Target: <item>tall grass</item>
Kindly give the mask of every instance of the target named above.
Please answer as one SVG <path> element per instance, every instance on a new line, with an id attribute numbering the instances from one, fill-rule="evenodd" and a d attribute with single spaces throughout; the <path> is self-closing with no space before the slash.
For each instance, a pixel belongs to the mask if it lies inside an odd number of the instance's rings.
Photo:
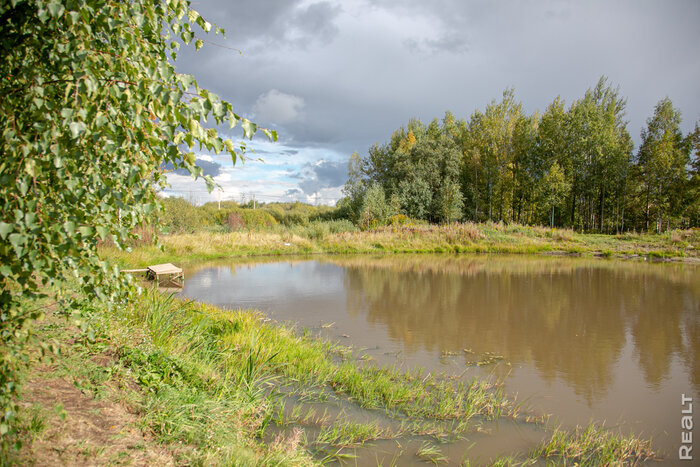
<path id="1" fill-rule="evenodd" d="M 115 310 L 102 325 L 122 332 L 114 337 L 120 343 L 119 358 L 132 372 L 146 396 L 140 407 L 142 427 L 155 434 L 159 442 L 171 445 L 182 444 L 181 461 L 185 463 L 233 465 L 267 465 L 272 459 L 279 465 L 311 465 L 313 461 L 302 445 L 285 443 L 261 443 L 260 438 L 271 418 L 274 398 L 270 391 L 275 379 L 274 355 L 267 355 L 256 342 L 255 334 L 249 335 L 250 345 L 245 351 L 223 341 L 220 337 L 236 330 L 236 323 L 211 316 L 192 304 L 147 289 L 136 303 Z"/>
<path id="2" fill-rule="evenodd" d="M 175 262 L 264 255 L 291 255 L 321 253 L 485 253 L 551 253 L 626 257 L 633 256 L 667 258 L 681 257 L 696 261 L 700 256 L 700 236 L 691 231 L 679 231 L 668 234 L 623 235 L 615 236 L 577 233 L 571 230 L 488 223 L 481 224 L 419 225 L 414 224 L 387 226 L 368 231 L 359 231 L 347 220 L 313 221 L 302 225 L 282 226 L 224 233 L 202 232 L 160 236 L 162 250 L 148 244 L 140 244 L 128 252 L 120 251 L 110 245 L 101 245 L 100 254 L 105 259 L 134 267 L 161 262 Z"/>
<path id="3" fill-rule="evenodd" d="M 124 364 L 132 370 L 140 386 L 146 389 L 148 397 L 142 408 L 144 426 L 155 433 L 160 441 L 166 443 L 181 442 L 208 450 L 221 445 L 247 446 L 251 434 L 260 438 L 272 419 L 281 387 L 287 385 L 313 393 L 315 388 L 328 388 L 341 398 L 363 407 L 385 411 L 388 415 L 421 419 L 466 421 L 475 416 L 494 418 L 511 407 L 501 392 L 488 383 L 475 380 L 469 384 L 457 384 L 435 377 L 361 365 L 338 356 L 347 355 L 347 350 L 329 343 L 297 335 L 291 329 L 263 324 L 254 311 L 225 311 L 199 303 L 182 301 L 147 288 L 137 303 L 115 310 L 106 326 L 114 328 L 114 323 L 126 323 L 128 328 L 141 330 L 145 344 L 134 346 L 132 332 L 124 336 L 119 354 Z M 352 444 L 384 436 L 379 428 L 371 424 L 324 425 L 318 443 Z M 253 443 L 252 452 L 260 451 L 260 446 Z M 467 431 L 467 423 L 455 425 Z"/>

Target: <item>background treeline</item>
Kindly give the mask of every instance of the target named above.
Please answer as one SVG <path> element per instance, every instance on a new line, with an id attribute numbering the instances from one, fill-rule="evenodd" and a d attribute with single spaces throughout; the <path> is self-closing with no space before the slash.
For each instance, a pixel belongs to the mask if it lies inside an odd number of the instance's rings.
<path id="1" fill-rule="evenodd" d="M 248 203 L 240 204 L 233 201 L 211 202 L 198 206 L 182 198 L 160 198 L 163 207 L 158 214 L 158 223 L 162 233 L 191 233 L 205 231 L 217 233 L 246 230 L 278 230 L 291 231 L 300 235 L 311 238 L 319 237 L 331 233 L 356 230 L 356 228 L 349 220 L 341 218 L 341 211 L 336 208 L 328 206 L 314 206 L 298 202 L 288 203 Z"/>
<path id="2" fill-rule="evenodd" d="M 505 91 L 500 102 L 492 101 L 483 111 L 477 110 L 466 120 L 458 119 L 450 112 L 426 125 L 417 119 L 410 120 L 406 128 L 398 128 L 387 143 L 374 145 L 363 158 L 355 152 L 349 161 L 349 179 L 345 187 L 345 198 L 339 202 L 340 212 L 362 227 L 385 223 L 402 216 L 434 222 L 471 221 L 497 221 L 547 225 L 608 233 L 630 230 L 662 230 L 700 226 L 700 126 L 685 136 L 680 129 L 681 115 L 668 98 L 659 101 L 641 134 L 641 145 L 636 151 L 625 120 L 626 100 L 602 77 L 597 85 L 568 106 L 558 97 L 540 114 L 526 115 L 511 88 Z"/>

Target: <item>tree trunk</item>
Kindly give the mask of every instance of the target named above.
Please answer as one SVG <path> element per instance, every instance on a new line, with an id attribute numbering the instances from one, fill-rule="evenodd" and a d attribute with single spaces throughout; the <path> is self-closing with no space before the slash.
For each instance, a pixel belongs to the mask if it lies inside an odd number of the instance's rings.
<path id="1" fill-rule="evenodd" d="M 646 197 L 646 201 L 645 222 L 645 229 L 648 233 L 649 230 L 649 226 L 650 202 L 650 184 L 647 183 Z"/>
<path id="2" fill-rule="evenodd" d="M 575 219 L 576 199 L 576 195 L 575 186 L 571 193 L 572 198 L 571 211 L 571 215 L 570 220 L 572 228 L 576 227 L 575 226 Z"/>
<path id="3" fill-rule="evenodd" d="M 551 215 L 551 228 L 553 228 L 554 224 L 554 205 L 552 206 Z"/>
<path id="4" fill-rule="evenodd" d="M 503 213 L 504 201 L 504 191 L 503 184 L 501 184 L 499 191 L 500 192 L 499 201 L 499 221 L 503 221 L 504 219 Z"/>
<path id="5" fill-rule="evenodd" d="M 489 209 L 489 213 L 488 217 L 489 221 L 492 220 L 492 186 L 490 181 L 489 180 L 488 187 L 488 191 Z"/>
<path id="6" fill-rule="evenodd" d="M 512 222 L 516 222 L 516 194 L 517 190 L 516 175 L 517 167 L 516 165 L 512 171 L 513 186 L 512 195 L 512 200 L 511 204 L 512 208 L 512 214 L 511 216 Z"/>
<path id="7" fill-rule="evenodd" d="M 603 234 L 604 222 L 604 212 L 605 192 L 605 188 L 601 186 L 600 203 L 600 213 L 599 228 L 599 232 Z"/>
<path id="8" fill-rule="evenodd" d="M 475 166 L 475 180 L 474 187 L 475 187 L 474 191 L 475 195 L 474 197 L 475 207 L 475 216 L 474 221 L 478 223 L 478 208 L 479 200 L 478 179 L 478 171 L 476 165 Z"/>
<path id="9" fill-rule="evenodd" d="M 621 231 L 624 232 L 624 197 L 623 199 L 622 211 L 621 216 Z"/>

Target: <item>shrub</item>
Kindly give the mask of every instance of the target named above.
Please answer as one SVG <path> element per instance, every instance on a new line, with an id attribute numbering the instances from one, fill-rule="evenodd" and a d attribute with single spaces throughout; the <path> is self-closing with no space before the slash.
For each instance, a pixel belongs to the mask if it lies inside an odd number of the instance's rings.
<path id="1" fill-rule="evenodd" d="M 162 198 L 162 209 L 158 215 L 158 220 L 164 233 L 192 233 L 200 229 L 205 225 L 210 225 L 213 223 L 203 215 L 204 213 L 201 209 L 194 206 L 186 200 L 182 198 Z"/>
<path id="2" fill-rule="evenodd" d="M 385 224 L 391 212 L 390 206 L 387 202 L 384 191 L 379 185 L 375 184 L 370 187 L 365 194 L 363 202 L 359 224 L 361 229 L 366 230 L 372 229 Z"/>
<path id="3" fill-rule="evenodd" d="M 233 211 L 229 211 L 226 217 L 226 224 L 231 230 L 252 229 L 266 228 L 278 224 L 274 217 L 268 212 L 261 210 L 241 209 L 237 209 Z"/>

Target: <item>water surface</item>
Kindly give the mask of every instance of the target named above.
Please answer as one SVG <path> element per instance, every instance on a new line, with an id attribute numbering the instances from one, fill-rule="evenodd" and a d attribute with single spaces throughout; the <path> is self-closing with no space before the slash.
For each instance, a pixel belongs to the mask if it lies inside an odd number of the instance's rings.
<path id="1" fill-rule="evenodd" d="M 497 256 L 445 256 L 417 255 L 382 257 L 330 257 L 257 263 L 213 264 L 189 268 L 183 295 L 227 308 L 258 308 L 272 319 L 314 329 L 322 335 L 362 349 L 378 363 L 411 367 L 419 365 L 432 372 L 503 378 L 507 392 L 568 427 L 594 420 L 653 438 L 655 447 L 674 459 L 680 442 L 681 393 L 700 401 L 700 267 L 690 265 L 557 257 Z"/>

